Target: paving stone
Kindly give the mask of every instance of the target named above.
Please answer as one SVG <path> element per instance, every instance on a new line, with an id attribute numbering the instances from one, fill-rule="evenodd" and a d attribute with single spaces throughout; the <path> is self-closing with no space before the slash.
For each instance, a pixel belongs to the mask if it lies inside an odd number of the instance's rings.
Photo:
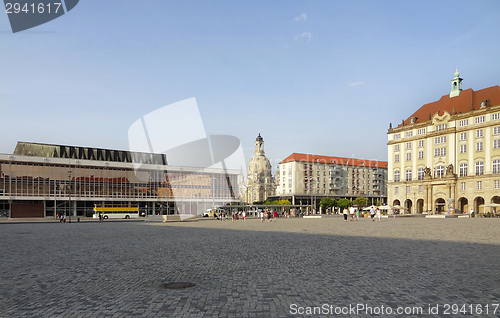
<path id="1" fill-rule="evenodd" d="M 421 307 L 425 316 L 429 307 L 439 305 L 440 311 L 435 317 L 451 317 L 443 312 L 445 304 L 490 306 L 500 303 L 500 240 L 500 219 L 440 219 L 404 218 L 388 219 L 378 222 L 362 219 L 357 222 L 345 222 L 336 216 L 319 219 L 280 219 L 276 222 L 263 222 L 254 218 L 243 222 L 204 220 L 197 222 L 160 224 L 136 222 L 88 222 L 65 224 L 54 222 L 30 222 L 15 224 L 0 223 L 0 317 L 294 317 L 290 306 L 319 307 L 324 304 L 339 307 L 362 305 L 376 307 Z M 195 287 L 175 290 L 164 289 L 161 285 L 168 282 L 193 282 Z M 310 316 L 325 317 L 330 316 L 322 313 Z M 458 313 L 452 317 L 472 317 Z M 353 316 L 366 317 L 365 313 L 358 313 Z"/>

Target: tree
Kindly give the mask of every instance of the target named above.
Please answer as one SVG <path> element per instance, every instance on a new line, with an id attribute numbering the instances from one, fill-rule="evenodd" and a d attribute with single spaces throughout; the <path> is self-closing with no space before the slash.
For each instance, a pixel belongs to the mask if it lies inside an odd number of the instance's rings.
<path id="1" fill-rule="evenodd" d="M 323 208 L 327 209 L 332 208 L 335 204 L 335 200 L 327 197 L 323 197 L 325 198 L 322 198 L 319 204 L 321 208 Z"/>
<path id="2" fill-rule="evenodd" d="M 369 200 L 365 197 L 359 197 L 354 200 L 353 200 L 352 204 L 355 205 L 359 206 L 363 206 L 367 205 L 368 201 Z"/>
<path id="3" fill-rule="evenodd" d="M 341 209 L 347 208 L 348 207 L 352 205 L 351 201 L 347 199 L 343 198 L 338 200 L 337 201 L 337 206 Z"/>
<path id="4" fill-rule="evenodd" d="M 291 202 L 288 200 L 280 200 L 275 202 L 277 203 L 275 204 L 280 205 L 291 205 Z"/>

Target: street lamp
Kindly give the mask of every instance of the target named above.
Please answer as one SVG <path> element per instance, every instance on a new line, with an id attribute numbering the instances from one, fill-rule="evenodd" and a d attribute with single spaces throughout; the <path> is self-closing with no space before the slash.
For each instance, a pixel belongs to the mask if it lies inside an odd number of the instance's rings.
<path id="1" fill-rule="evenodd" d="M 71 175 L 72 171 L 70 170 L 68 170 L 69 189 L 69 223 L 71 223 L 71 213 L 72 215 L 71 210 Z"/>

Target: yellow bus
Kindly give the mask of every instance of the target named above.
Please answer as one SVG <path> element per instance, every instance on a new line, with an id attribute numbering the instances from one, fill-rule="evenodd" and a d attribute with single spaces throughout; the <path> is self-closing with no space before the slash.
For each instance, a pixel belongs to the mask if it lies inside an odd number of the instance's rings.
<path id="1" fill-rule="evenodd" d="M 100 212 L 104 219 L 113 218 L 120 218 L 124 219 L 137 218 L 139 217 L 139 207 L 94 207 L 93 212 L 94 210 L 93 218 L 99 219 Z"/>

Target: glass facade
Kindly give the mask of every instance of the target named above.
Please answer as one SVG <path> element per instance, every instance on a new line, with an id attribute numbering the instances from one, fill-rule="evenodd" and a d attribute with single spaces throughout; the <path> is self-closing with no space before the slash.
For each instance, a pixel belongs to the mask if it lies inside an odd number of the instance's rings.
<path id="1" fill-rule="evenodd" d="M 38 157 L 30 157 L 25 161 L 17 155 L 14 160 L 9 160 L 10 155 L 2 155 L 5 159 L 0 159 L 0 208 L 6 209 L 10 203 L 31 201 L 44 204 L 46 216 L 54 216 L 60 209 L 67 211 L 70 200 L 74 215 L 91 216 L 94 204 L 98 206 L 138 206 L 150 214 L 172 214 L 177 213 L 200 214 L 214 203 L 220 204 L 239 200 L 238 181 L 239 172 L 216 169 L 199 169 L 187 167 L 173 167 L 161 165 L 143 165 L 140 170 L 135 171 L 132 164 L 123 163 L 95 162 L 88 160 L 65 160 L 67 164 L 59 163 L 65 159 L 50 159 Z"/>

